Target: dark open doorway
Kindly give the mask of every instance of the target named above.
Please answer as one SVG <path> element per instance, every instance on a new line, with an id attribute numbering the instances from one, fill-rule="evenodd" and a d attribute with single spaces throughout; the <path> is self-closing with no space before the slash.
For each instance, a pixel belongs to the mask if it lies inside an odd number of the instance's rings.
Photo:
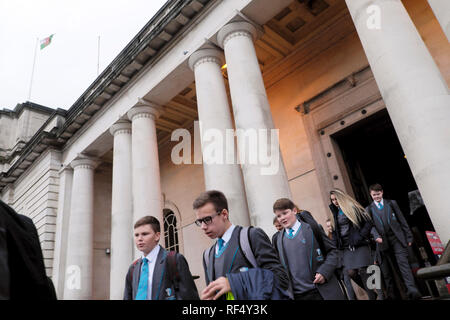
<path id="1" fill-rule="evenodd" d="M 352 186 L 356 198 L 363 206 L 367 206 L 372 200 L 369 195 L 368 186 L 374 183 L 379 183 L 383 186 L 384 192 L 384 196 L 388 199 L 396 199 L 406 217 L 409 213 L 409 207 L 408 192 L 417 190 L 417 186 L 412 175 L 396 133 L 386 110 L 383 110 L 345 129 L 340 131 L 332 137 L 337 141 L 340 148 L 345 162 Z"/>
<path id="2" fill-rule="evenodd" d="M 425 229 L 434 231 L 434 229 L 427 213 L 421 215 L 421 219 L 410 214 L 417 211 L 422 213 L 425 209 L 416 204 L 411 207 L 409 193 L 418 189 L 387 111 L 383 110 L 336 133 L 332 137 L 337 143 L 341 151 L 356 199 L 365 207 L 372 201 L 368 189 L 371 184 L 379 183 L 383 186 L 385 199 L 396 199 L 411 228 L 418 225 L 425 236 Z"/>
<path id="3" fill-rule="evenodd" d="M 341 150 L 343 156 L 356 198 L 364 207 L 372 201 L 368 191 L 368 186 L 374 183 L 380 183 L 384 189 L 384 194 L 387 199 L 396 199 L 405 216 L 409 214 L 409 207 L 408 192 L 417 190 L 417 186 L 413 177 L 391 121 L 386 110 L 383 110 L 337 133 L 333 137 L 337 142 Z"/>
<path id="4" fill-rule="evenodd" d="M 418 189 L 387 111 L 383 110 L 355 124 L 340 131 L 332 137 L 340 148 L 356 200 L 365 207 L 372 202 L 368 189 L 371 184 L 379 183 L 383 186 L 385 199 L 396 199 L 414 235 L 415 244 L 411 253 L 411 262 L 413 269 L 426 266 L 436 262 L 426 237 L 425 231 L 435 231 L 424 205 L 411 205 L 409 194 Z"/>

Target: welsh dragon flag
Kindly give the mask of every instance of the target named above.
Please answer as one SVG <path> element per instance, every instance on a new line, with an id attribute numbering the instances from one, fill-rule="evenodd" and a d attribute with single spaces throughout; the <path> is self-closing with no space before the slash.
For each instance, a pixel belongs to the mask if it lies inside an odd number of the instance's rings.
<path id="1" fill-rule="evenodd" d="M 53 34 L 41 40 L 40 41 L 40 50 L 44 49 L 46 47 L 51 43 L 52 39 L 52 37 L 55 35 Z"/>

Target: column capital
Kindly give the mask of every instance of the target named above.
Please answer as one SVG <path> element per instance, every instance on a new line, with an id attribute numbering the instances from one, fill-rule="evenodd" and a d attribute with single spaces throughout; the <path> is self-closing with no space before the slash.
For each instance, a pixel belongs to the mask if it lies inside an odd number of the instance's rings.
<path id="1" fill-rule="evenodd" d="M 217 49 L 206 48 L 204 49 L 200 49 L 194 52 L 190 57 L 188 61 L 189 66 L 191 70 L 195 71 L 195 69 L 199 64 L 207 62 L 210 62 L 218 64 L 220 68 L 225 63 L 225 59 L 224 55 L 222 51 Z"/>
<path id="2" fill-rule="evenodd" d="M 132 108 L 128 111 L 127 115 L 130 120 L 133 121 L 133 119 L 143 117 L 151 118 L 155 121 L 161 115 L 164 109 L 163 107 L 157 104 L 139 97 L 137 104 Z"/>
<path id="3" fill-rule="evenodd" d="M 239 36 L 243 36 L 251 38 L 254 42 L 257 38 L 257 29 L 251 24 L 247 22 L 241 21 L 243 22 L 233 22 L 228 24 L 221 28 L 217 35 L 217 39 L 219 44 L 223 49 L 227 41 L 233 37 Z"/>
<path id="4" fill-rule="evenodd" d="M 124 133 L 125 134 L 131 134 L 131 122 L 127 120 L 123 120 L 121 119 L 111 126 L 109 130 L 112 135 L 115 136 L 115 135 Z"/>
<path id="5" fill-rule="evenodd" d="M 65 171 L 73 171 L 73 169 L 71 165 L 72 164 L 66 165 L 61 164 L 61 168 L 59 169 L 58 174 L 62 174 Z"/>
<path id="6" fill-rule="evenodd" d="M 70 166 L 74 169 L 82 168 L 87 169 L 93 170 L 101 163 L 98 159 L 80 154 L 70 163 Z"/>

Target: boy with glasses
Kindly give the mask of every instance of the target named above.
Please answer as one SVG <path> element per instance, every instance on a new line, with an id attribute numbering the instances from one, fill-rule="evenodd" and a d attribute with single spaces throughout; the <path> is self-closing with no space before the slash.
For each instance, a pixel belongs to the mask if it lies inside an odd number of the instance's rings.
<path id="1" fill-rule="evenodd" d="M 229 219 L 227 200 L 223 192 L 212 190 L 203 193 L 194 201 L 193 206 L 197 219 L 195 222 L 210 239 L 218 239 L 203 260 L 207 286 L 201 294 L 200 298 L 204 300 L 215 300 L 225 295 L 228 299 L 232 298 L 229 278 L 237 279 L 236 283 L 243 283 L 249 274 L 254 272 L 243 274 L 253 267 L 247 258 L 240 244 L 240 232 L 243 227 L 233 225 Z M 278 288 L 285 290 L 288 288 L 288 278 L 286 272 L 280 263 L 268 237 L 262 229 L 258 228 L 250 228 L 248 233 L 249 241 L 257 266 L 258 267 L 253 269 L 262 269 L 269 270 L 273 275 L 274 285 Z M 243 287 L 239 287 L 235 291 L 242 291 Z M 261 284 L 256 283 L 252 283 L 256 287 Z"/>

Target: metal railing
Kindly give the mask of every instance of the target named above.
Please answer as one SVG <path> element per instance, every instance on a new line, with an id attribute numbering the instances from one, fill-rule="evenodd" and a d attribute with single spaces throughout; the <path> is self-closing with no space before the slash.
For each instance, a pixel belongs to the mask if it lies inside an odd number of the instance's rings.
<path id="1" fill-rule="evenodd" d="M 426 282 L 431 281 L 440 281 L 442 285 L 441 286 L 437 285 L 438 289 L 441 288 L 439 291 L 439 296 L 437 297 L 434 296 L 433 298 L 450 299 L 450 294 L 444 283 L 443 284 L 445 278 L 450 277 L 450 240 L 447 244 L 442 256 L 437 262 L 436 266 L 425 267 L 418 270 L 416 274 L 417 278 L 425 280 Z"/>

